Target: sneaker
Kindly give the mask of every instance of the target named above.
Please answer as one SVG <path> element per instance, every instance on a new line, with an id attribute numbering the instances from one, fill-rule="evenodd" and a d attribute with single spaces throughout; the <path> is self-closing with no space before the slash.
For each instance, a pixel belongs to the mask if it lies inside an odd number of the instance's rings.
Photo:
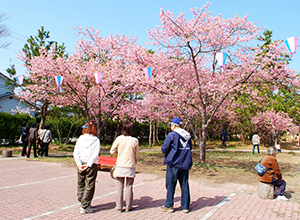
<path id="1" fill-rule="evenodd" d="M 168 207 L 168 208 L 164 206 L 163 205 L 160 209 L 165 212 L 173 213 L 174 211 L 173 206 Z"/>
<path id="2" fill-rule="evenodd" d="M 92 213 L 94 210 L 95 209 L 90 206 L 88 206 L 88 207 L 84 209 L 82 206 L 80 209 L 80 213 L 83 214 Z"/>
<path id="3" fill-rule="evenodd" d="M 288 201 L 288 199 L 283 195 L 278 195 L 277 197 L 277 201 Z"/>
<path id="4" fill-rule="evenodd" d="M 189 213 L 189 209 L 183 209 L 184 214 L 185 213 Z"/>

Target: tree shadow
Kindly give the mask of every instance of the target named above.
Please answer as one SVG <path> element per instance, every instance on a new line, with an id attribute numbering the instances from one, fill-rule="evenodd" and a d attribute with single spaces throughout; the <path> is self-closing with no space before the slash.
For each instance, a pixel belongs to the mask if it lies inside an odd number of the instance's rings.
<path id="1" fill-rule="evenodd" d="M 214 198 L 208 197 L 203 197 L 199 198 L 195 201 L 192 201 L 191 205 L 190 206 L 190 212 L 202 209 L 209 206 L 214 206 L 218 204 L 226 198 L 227 197 L 221 196 L 215 196 Z"/>
<path id="2" fill-rule="evenodd" d="M 296 192 L 293 191 L 285 191 L 284 194 L 285 197 L 289 199 L 293 198 L 292 197 L 292 194 Z"/>

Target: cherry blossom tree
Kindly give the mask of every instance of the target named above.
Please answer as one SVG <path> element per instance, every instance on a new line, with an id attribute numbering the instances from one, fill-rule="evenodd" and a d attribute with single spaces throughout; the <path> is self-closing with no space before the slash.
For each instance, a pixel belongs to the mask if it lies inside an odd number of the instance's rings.
<path id="1" fill-rule="evenodd" d="M 78 35 L 82 38 L 78 42 L 74 52 L 67 58 L 57 56 L 57 51 L 52 46 L 52 50 L 41 49 L 40 55 L 30 58 L 28 67 L 31 73 L 36 73 L 30 75 L 30 80 L 36 83 L 28 86 L 32 89 L 26 91 L 30 94 L 24 93 L 21 95 L 42 98 L 44 95 L 53 104 L 66 106 L 71 105 L 75 105 L 84 109 L 88 120 L 95 118 L 97 122 L 99 136 L 108 119 L 113 116 L 115 111 L 122 111 L 122 106 L 129 105 L 136 100 L 130 98 L 132 94 L 139 91 L 139 84 L 135 82 L 139 77 L 134 75 L 138 71 L 135 65 L 123 58 L 130 49 L 130 47 L 138 48 L 135 43 L 136 40 L 131 37 L 127 38 L 123 36 L 116 35 L 105 38 L 99 35 L 99 31 L 92 28 L 88 28 L 84 29 L 77 27 Z M 59 88 L 55 83 L 54 76 L 63 76 L 63 81 Z M 97 84 L 94 73 L 100 73 L 100 77 L 103 80 Z"/>
<path id="2" fill-rule="evenodd" d="M 164 96 L 164 99 L 169 101 L 182 114 L 191 126 L 193 115 L 199 115 L 201 119 L 201 141 L 198 137 L 192 125 L 192 130 L 196 141 L 200 148 L 200 154 L 199 163 L 205 163 L 205 153 L 206 147 L 207 127 L 216 113 L 227 99 L 234 101 L 237 95 L 238 90 L 240 94 L 244 94 L 255 97 L 259 95 L 254 88 L 259 84 L 266 84 L 272 92 L 278 87 L 278 83 L 291 84 L 295 81 L 296 74 L 288 68 L 285 61 L 277 59 L 281 54 L 288 53 L 281 42 L 275 42 L 269 45 L 268 52 L 259 47 L 246 46 L 248 42 L 256 38 L 261 29 L 256 27 L 254 23 L 248 21 L 247 16 L 241 17 L 237 15 L 232 18 L 223 19 L 221 15 L 216 16 L 212 16 L 211 12 L 207 12 L 208 4 L 199 9 L 197 8 L 189 10 L 194 18 L 187 20 L 184 16 L 184 12 L 180 13 L 176 18 L 171 11 L 164 11 L 162 8 L 159 15 L 161 24 L 148 32 L 152 45 L 159 47 L 157 54 L 162 53 L 166 59 L 157 60 L 157 63 L 153 63 L 153 67 L 156 72 L 153 76 L 152 83 L 156 86 L 153 90 Z M 216 56 L 220 52 L 224 52 L 229 55 L 226 64 L 221 68 L 217 67 L 221 64 L 217 63 Z"/>
<path id="3" fill-rule="evenodd" d="M 291 131 L 295 130 L 296 125 L 293 123 L 293 119 L 290 118 L 287 113 L 282 112 L 278 112 L 276 113 L 273 109 L 271 110 L 260 113 L 256 114 L 258 115 L 252 118 L 252 123 L 255 124 L 257 129 L 261 131 L 261 132 L 264 136 L 271 135 L 274 137 L 274 141 L 277 142 L 281 139 L 280 138 L 284 132 Z"/>
<path id="4" fill-rule="evenodd" d="M 41 119 L 40 128 L 45 122 L 49 106 L 51 102 L 50 98 L 53 94 L 53 91 L 51 91 L 51 87 L 47 79 L 47 75 L 44 74 L 40 75 L 32 71 L 31 64 L 32 59 L 36 57 L 43 56 L 50 50 L 53 55 L 52 58 L 55 59 L 58 57 L 65 59 L 66 57 L 64 44 L 60 45 L 59 46 L 57 42 L 49 40 L 50 36 L 50 32 L 45 30 L 43 26 L 38 30 L 37 36 L 30 36 L 27 40 L 27 42 L 22 50 L 18 55 L 18 58 L 24 62 L 24 66 L 27 67 L 27 78 L 24 82 L 22 88 L 27 90 L 20 93 L 20 98 L 28 101 L 35 104 L 37 110 L 40 106 L 41 112 Z M 12 68 L 7 70 L 10 73 L 14 71 L 13 65 Z"/>

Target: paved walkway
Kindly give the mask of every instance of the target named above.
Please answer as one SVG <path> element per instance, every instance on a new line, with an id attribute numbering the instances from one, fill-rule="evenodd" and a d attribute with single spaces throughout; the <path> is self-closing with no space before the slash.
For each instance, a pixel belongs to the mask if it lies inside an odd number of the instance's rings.
<path id="1" fill-rule="evenodd" d="M 191 209 L 190 213 L 186 214 L 181 211 L 180 204 L 180 188 L 176 189 L 175 200 L 175 213 L 165 213 L 160 211 L 159 207 L 164 204 L 166 191 L 164 179 L 159 176 L 139 173 L 135 179 L 134 196 L 134 202 L 135 210 L 128 213 L 119 213 L 113 209 L 115 205 L 116 182 L 109 177 L 109 172 L 99 171 L 96 186 L 96 192 L 92 204 L 95 208 L 95 212 L 91 214 L 81 215 L 79 212 L 79 204 L 76 197 L 76 169 L 73 167 L 65 167 L 61 164 L 57 163 L 43 162 L 33 161 L 29 159 L 14 157 L 12 158 L 0 158 L 0 219 L 81 219 L 155 219 L 159 220 L 166 219 L 198 219 L 202 220 L 213 219 L 300 219 L 300 205 L 292 199 L 288 202 L 279 202 L 275 200 L 263 200 L 258 198 L 257 191 L 258 186 L 253 186 L 231 183 L 207 185 L 201 180 L 190 180 L 191 196 Z"/>

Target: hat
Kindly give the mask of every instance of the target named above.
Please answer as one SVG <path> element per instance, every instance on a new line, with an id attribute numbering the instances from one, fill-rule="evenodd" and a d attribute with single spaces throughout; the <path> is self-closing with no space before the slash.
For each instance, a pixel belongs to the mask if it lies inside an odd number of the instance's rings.
<path id="1" fill-rule="evenodd" d="M 183 124 L 181 119 L 178 117 L 173 118 L 172 121 L 168 124 L 172 124 L 179 125 L 179 126 Z"/>

